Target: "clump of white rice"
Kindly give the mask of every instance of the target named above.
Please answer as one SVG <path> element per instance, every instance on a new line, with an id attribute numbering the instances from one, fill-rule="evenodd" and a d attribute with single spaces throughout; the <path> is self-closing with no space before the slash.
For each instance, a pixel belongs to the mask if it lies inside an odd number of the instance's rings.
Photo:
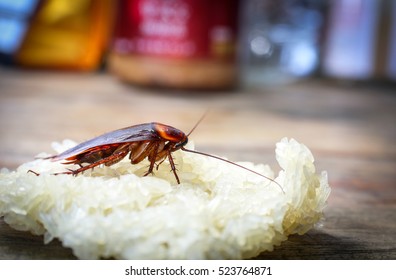
<path id="1" fill-rule="evenodd" d="M 199 155 L 178 151 L 173 154 L 181 184 L 177 184 L 168 162 L 164 162 L 153 176 L 141 177 L 148 169 L 148 161 L 132 166 L 127 158 L 111 167 L 98 167 L 77 176 L 65 175 L 55 176 L 51 173 L 65 171 L 66 166 L 58 162 L 38 159 L 22 165 L 15 171 L 1 169 L 0 180 L 0 216 L 13 228 L 43 235 L 46 244 L 57 237 L 65 247 L 70 247 L 78 258 L 85 259 L 110 258 L 129 259 L 237 259 L 254 257 L 267 250 L 272 250 L 291 234 L 303 234 L 321 220 L 330 190 L 326 172 L 316 173 L 312 154 L 307 147 L 294 140 L 283 138 L 276 146 L 276 157 L 282 170 L 275 179 L 283 188 L 284 192 L 274 183 L 250 172 L 218 160 Z M 245 166 L 270 177 L 275 176 L 269 166 L 241 163 Z M 52 145 L 59 153 L 75 145 L 71 140 Z M 37 176 L 27 170 L 34 170 L 42 175 Z"/>

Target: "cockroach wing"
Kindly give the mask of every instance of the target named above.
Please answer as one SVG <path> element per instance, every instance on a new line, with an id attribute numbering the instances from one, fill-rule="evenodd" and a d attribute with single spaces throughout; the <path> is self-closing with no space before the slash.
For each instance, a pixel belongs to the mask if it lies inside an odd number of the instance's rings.
<path id="1" fill-rule="evenodd" d="M 147 123 L 128 127 L 106 133 L 81 143 L 57 155 L 46 158 L 54 161 L 66 159 L 80 154 L 84 152 L 93 148 L 105 145 L 115 144 L 119 144 L 131 142 L 146 141 L 152 141 L 160 139 L 154 128 L 155 123 Z"/>

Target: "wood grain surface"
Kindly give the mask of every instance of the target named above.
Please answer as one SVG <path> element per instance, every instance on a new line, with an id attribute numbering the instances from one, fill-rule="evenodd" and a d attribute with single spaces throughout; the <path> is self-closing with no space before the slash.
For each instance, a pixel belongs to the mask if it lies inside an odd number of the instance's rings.
<path id="1" fill-rule="evenodd" d="M 302 236 L 295 235 L 271 252 L 262 253 L 258 259 L 396 259 L 396 90 L 394 85 L 350 84 L 311 80 L 269 89 L 243 89 L 230 92 L 191 92 L 179 90 L 148 89 L 130 86 L 105 73 L 36 72 L 0 68 L 0 167 L 13 169 L 24 162 L 32 160 L 40 151 L 51 152 L 51 142 L 69 138 L 80 142 L 107 131 L 143 122 L 158 121 L 174 126 L 187 132 L 209 107 L 210 112 L 191 137 L 199 150 L 224 156 L 237 161 L 248 161 L 269 163 L 276 170 L 274 154 L 275 143 L 283 137 L 293 138 L 306 145 L 313 151 L 318 171 L 327 169 L 332 190 L 325 213 L 326 219 L 321 226 Z M 44 245 L 42 236 L 34 236 L 29 233 L 13 230 L 0 218 L 0 259 L 74 259 L 73 252 L 57 241 Z"/>

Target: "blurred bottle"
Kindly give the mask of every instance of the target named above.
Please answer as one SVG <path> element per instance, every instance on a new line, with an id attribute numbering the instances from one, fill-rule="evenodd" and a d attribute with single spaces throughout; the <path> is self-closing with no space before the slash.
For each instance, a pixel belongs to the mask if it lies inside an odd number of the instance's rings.
<path id="1" fill-rule="evenodd" d="M 390 0 L 333 0 L 330 12 L 327 36 L 325 43 L 325 47 L 323 63 L 323 70 L 326 75 L 339 78 L 358 80 L 385 79 L 392 79 L 396 80 L 396 1 Z"/>
<path id="2" fill-rule="evenodd" d="M 119 9 L 113 46 L 109 59 L 110 68 L 113 73 L 122 79 L 140 85 L 193 89 L 223 89 L 233 87 L 237 81 L 236 77 L 237 73 L 235 60 L 236 56 L 237 0 L 175 0 L 171 1 L 155 0 L 120 0 Z"/>
<path id="3" fill-rule="evenodd" d="M 31 18 L 20 41 L 19 46 L 14 46 L 15 50 L 13 54 L 13 59 L 16 64 L 31 67 L 41 67 L 55 69 L 71 69 L 88 70 L 95 69 L 100 65 L 109 40 L 115 8 L 112 0 L 80 0 L 76 1 L 62 0 L 41 0 L 35 13 Z M 15 5 L 20 4 L 27 5 L 27 1 L 16 1 Z M 11 1 L 0 0 L 0 1 L 12 3 Z M 9 29 L 5 32 L 13 32 Z"/>
<path id="4" fill-rule="evenodd" d="M 17 1 L 9 0 L 0 0 L 0 62 L 4 64 L 12 64 L 14 61 L 14 56 L 21 44 L 26 34 L 32 17 L 36 12 L 39 5 L 39 0 L 21 0 Z"/>
<path id="5" fill-rule="evenodd" d="M 389 54 L 388 56 L 389 58 L 387 62 L 386 71 L 386 76 L 394 81 L 396 81 L 396 1 L 392 1 L 392 3 L 389 11 L 390 11 L 391 14 L 388 18 L 390 24 L 389 39 Z"/>
<path id="6" fill-rule="evenodd" d="M 281 0 L 277 1 L 267 0 L 245 0 L 242 5 L 241 16 L 240 58 L 241 82 L 244 86 L 266 86 L 283 84 L 310 75 L 319 67 L 320 37 L 324 21 L 324 10 L 326 6 L 326 1 L 320 0 Z"/>

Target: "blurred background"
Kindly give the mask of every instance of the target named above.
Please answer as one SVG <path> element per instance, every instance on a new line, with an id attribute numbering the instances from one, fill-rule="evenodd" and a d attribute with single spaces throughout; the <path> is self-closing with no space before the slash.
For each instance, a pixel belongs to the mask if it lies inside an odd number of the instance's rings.
<path id="1" fill-rule="evenodd" d="M 0 0 L 0 60 L 3 65 L 35 69 L 79 71 L 105 71 L 133 84 L 162 87 L 206 90 L 242 87 L 260 87 L 280 85 L 309 77 L 326 77 L 356 81 L 365 80 L 387 82 L 396 82 L 396 1 L 388 0 L 247 0 L 243 1 L 231 0 L 161 0 Z"/>
<path id="2" fill-rule="evenodd" d="M 323 227 L 310 231 L 309 235 L 294 237 L 272 253 L 262 254 L 261 258 L 332 258 L 336 259 L 355 258 L 396 259 L 394 240 L 396 230 L 396 0 L 89 0 L 0 0 L 0 168 L 16 168 L 22 163 L 31 161 L 40 152 L 52 153 L 51 142 L 68 138 L 80 142 L 109 131 L 136 124 L 157 121 L 176 127 L 187 133 L 209 107 L 209 113 L 190 137 L 197 150 L 226 157 L 231 160 L 267 163 L 279 172 L 274 153 L 275 143 L 286 136 L 305 144 L 314 153 L 317 171 L 327 170 L 332 191 Z M 0 258 L 73 258 L 72 253 L 54 241 L 44 247 L 41 239 L 10 229 L 0 218 Z"/>

